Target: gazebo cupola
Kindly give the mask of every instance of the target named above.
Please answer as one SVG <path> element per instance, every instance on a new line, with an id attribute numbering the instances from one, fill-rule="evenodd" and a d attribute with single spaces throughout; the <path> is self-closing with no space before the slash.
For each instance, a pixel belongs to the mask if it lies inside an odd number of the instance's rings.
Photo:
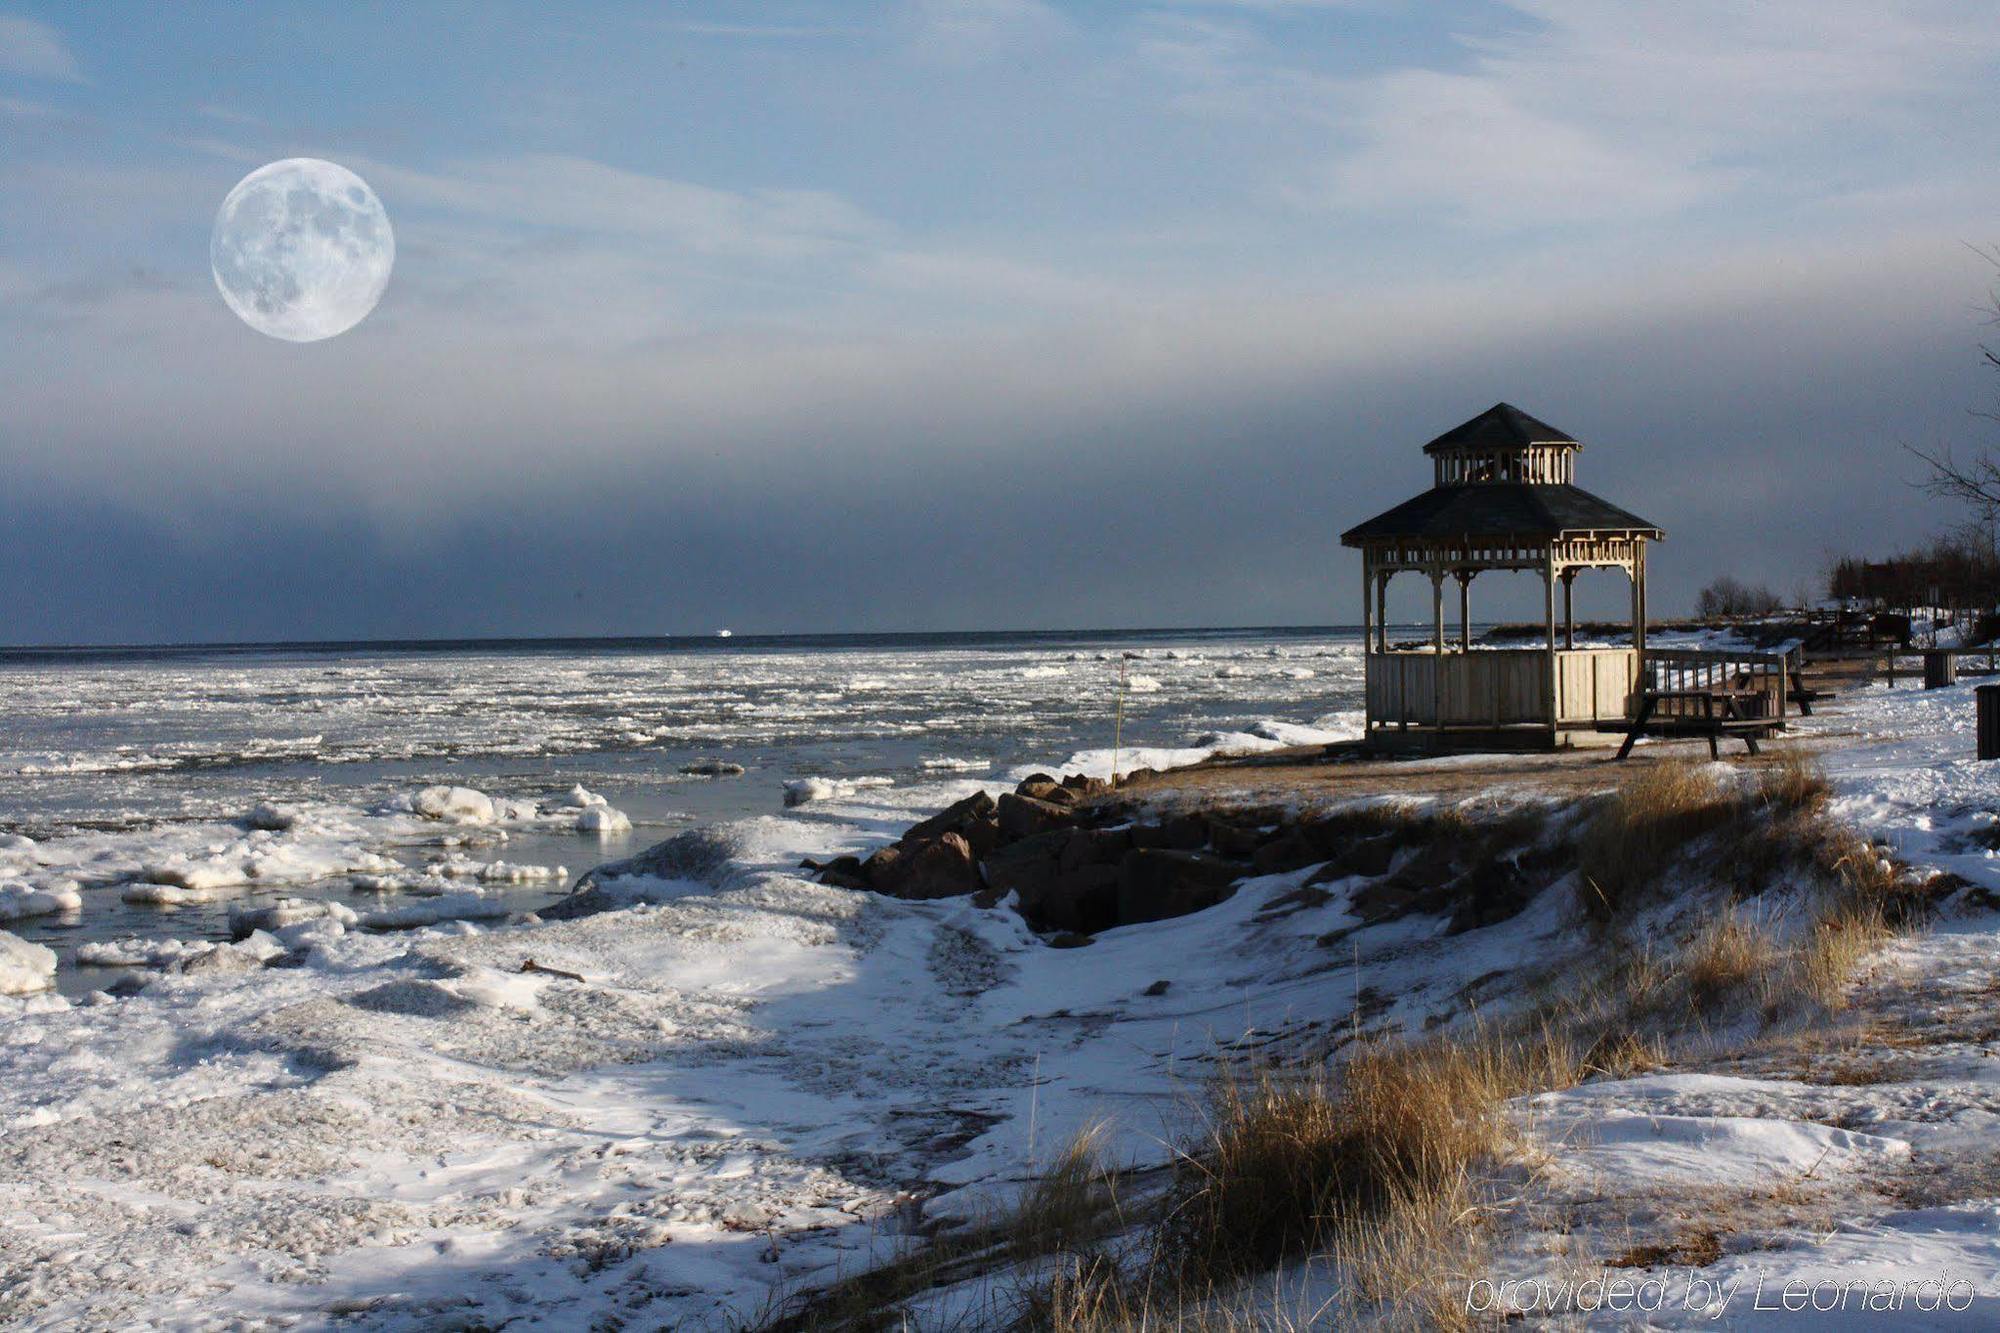
<path id="1" fill-rule="evenodd" d="M 1599 724 L 1630 717 L 1645 645 L 1645 545 L 1664 536 L 1659 527 L 1574 485 L 1575 459 L 1583 446 L 1571 436 L 1503 402 L 1431 441 L 1424 449 L 1434 462 L 1434 487 L 1343 534 L 1342 542 L 1363 554 L 1368 729 L 1371 740 L 1452 738 L 1479 744 L 1496 739 L 1568 744 L 1595 734 Z M 1474 649 L 1470 631 L 1470 583 L 1486 571 L 1526 571 L 1542 577 L 1547 642 L 1541 647 Z M 1576 648 L 1572 582 L 1589 568 L 1619 568 L 1631 579 L 1632 639 L 1630 647 Z M 1388 583 L 1401 572 L 1419 573 L 1431 582 L 1433 621 L 1429 644 L 1391 646 L 1386 618 Z M 1459 634 L 1454 645 L 1445 634 L 1445 586 L 1456 583 Z M 1557 589 L 1563 602 L 1558 643 Z"/>
<path id="2" fill-rule="evenodd" d="M 1574 456 L 1583 446 L 1567 435 L 1504 402 L 1430 442 L 1423 451 L 1434 460 L 1436 486 L 1495 483 L 1570 484 L 1575 480 Z"/>

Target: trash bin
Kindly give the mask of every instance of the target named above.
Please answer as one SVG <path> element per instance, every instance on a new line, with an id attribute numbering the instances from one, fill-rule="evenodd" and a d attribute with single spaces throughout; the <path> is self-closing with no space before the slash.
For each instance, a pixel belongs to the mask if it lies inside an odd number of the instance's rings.
<path id="1" fill-rule="evenodd" d="M 1925 689 L 1935 689 L 1954 685 L 1957 679 L 1956 662 L 1957 655 L 1955 651 L 1934 649 L 1923 652 L 1923 684 Z"/>
<path id="2" fill-rule="evenodd" d="M 1976 729 L 1978 759 L 1983 760 L 2000 759 L 2000 684 L 1985 684 L 1975 688 L 1977 716 Z"/>

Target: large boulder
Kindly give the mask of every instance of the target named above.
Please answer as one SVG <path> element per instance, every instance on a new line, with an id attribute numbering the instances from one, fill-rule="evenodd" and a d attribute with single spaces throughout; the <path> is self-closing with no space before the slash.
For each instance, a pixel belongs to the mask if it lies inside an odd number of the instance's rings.
<path id="1" fill-rule="evenodd" d="M 983 792 L 976 792 L 913 826 L 903 836 L 903 841 L 925 842 L 948 832 L 957 833 L 969 843 L 977 855 L 982 855 L 998 842 L 998 827 L 995 817 L 996 805 L 992 797 Z"/>
<path id="2" fill-rule="evenodd" d="M 1087 865 L 1104 865 L 1115 866 L 1132 847 L 1132 838 L 1128 828 L 1096 829 L 1079 828 L 1070 832 L 1062 847 L 1059 860 L 1061 870 L 1067 874 Z"/>
<path id="3" fill-rule="evenodd" d="M 1236 862 L 1198 852 L 1136 846 L 1119 864 L 1118 918 L 1121 923 L 1154 921 L 1185 915 L 1217 904 L 1233 894 L 1235 881 L 1242 876 L 1243 868 Z"/>
<path id="4" fill-rule="evenodd" d="M 1198 814 L 1174 815 L 1159 823 L 1134 825 L 1130 831 L 1134 847 L 1141 848 L 1193 851 L 1206 847 L 1209 836 L 1208 819 Z"/>
<path id="5" fill-rule="evenodd" d="M 998 830 L 1003 841 L 1011 841 L 1058 829 L 1066 829 L 1074 823 L 1077 814 L 1070 808 L 1014 793 L 1001 795 L 997 804 Z"/>
<path id="6" fill-rule="evenodd" d="M 1267 875 L 1287 872 L 1302 868 L 1324 859 L 1312 842 L 1296 833 L 1287 832 L 1257 848 L 1250 854 L 1250 860 L 1257 873 Z"/>
<path id="7" fill-rule="evenodd" d="M 1024 838 L 997 848 L 982 861 L 981 866 L 988 889 L 1001 896 L 1011 892 L 1019 894 L 1023 915 L 1028 916 L 1047 894 L 1060 874 L 1059 860 L 1064 847 L 1072 835 L 1069 829 L 1057 829 Z"/>
<path id="8" fill-rule="evenodd" d="M 886 851 L 895 852 L 876 867 L 876 857 L 864 866 L 870 885 L 879 891 L 901 898 L 930 900 L 973 893 L 981 887 L 978 862 L 967 839 L 956 832 L 946 832 L 924 842 L 907 839 Z"/>
<path id="9" fill-rule="evenodd" d="M 1048 885 L 1029 917 L 1030 924 L 1040 931 L 1054 930 L 1093 934 L 1119 924 L 1120 869 L 1116 865 L 1090 864 L 1057 875 Z"/>

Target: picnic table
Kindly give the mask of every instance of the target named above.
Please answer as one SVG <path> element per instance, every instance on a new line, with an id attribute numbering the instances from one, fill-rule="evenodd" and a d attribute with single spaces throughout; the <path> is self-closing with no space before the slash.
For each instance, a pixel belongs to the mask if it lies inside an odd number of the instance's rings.
<path id="1" fill-rule="evenodd" d="M 1767 697 L 1762 690 L 1739 688 L 1700 688 L 1641 691 L 1638 710 L 1630 723 L 1612 724 L 1612 728 L 1627 732 L 1615 758 L 1625 760 L 1642 734 L 1668 736 L 1699 736 L 1707 740 L 1712 759 L 1719 758 L 1719 739 L 1732 735 L 1742 738 L 1750 754 L 1759 754 L 1758 739 L 1783 727 L 1782 720 L 1750 711 Z M 1662 704 L 1671 706 L 1669 712 L 1660 712 Z"/>

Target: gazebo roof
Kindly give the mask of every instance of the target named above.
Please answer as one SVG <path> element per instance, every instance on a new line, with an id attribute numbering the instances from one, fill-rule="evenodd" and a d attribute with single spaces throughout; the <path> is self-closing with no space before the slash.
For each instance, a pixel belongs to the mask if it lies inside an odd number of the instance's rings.
<path id="1" fill-rule="evenodd" d="M 1347 531 L 1342 537 L 1343 545 L 1354 546 L 1397 539 L 1453 540 L 1463 538 L 1548 540 L 1571 534 L 1599 531 L 1633 532 L 1658 540 L 1665 535 L 1657 526 L 1572 484 L 1481 483 L 1437 486 Z"/>
<path id="2" fill-rule="evenodd" d="M 1565 433 L 1505 402 L 1501 402 L 1436 438 L 1423 447 L 1425 453 L 1522 449 L 1541 444 L 1563 444 L 1581 449 L 1581 444 Z"/>

